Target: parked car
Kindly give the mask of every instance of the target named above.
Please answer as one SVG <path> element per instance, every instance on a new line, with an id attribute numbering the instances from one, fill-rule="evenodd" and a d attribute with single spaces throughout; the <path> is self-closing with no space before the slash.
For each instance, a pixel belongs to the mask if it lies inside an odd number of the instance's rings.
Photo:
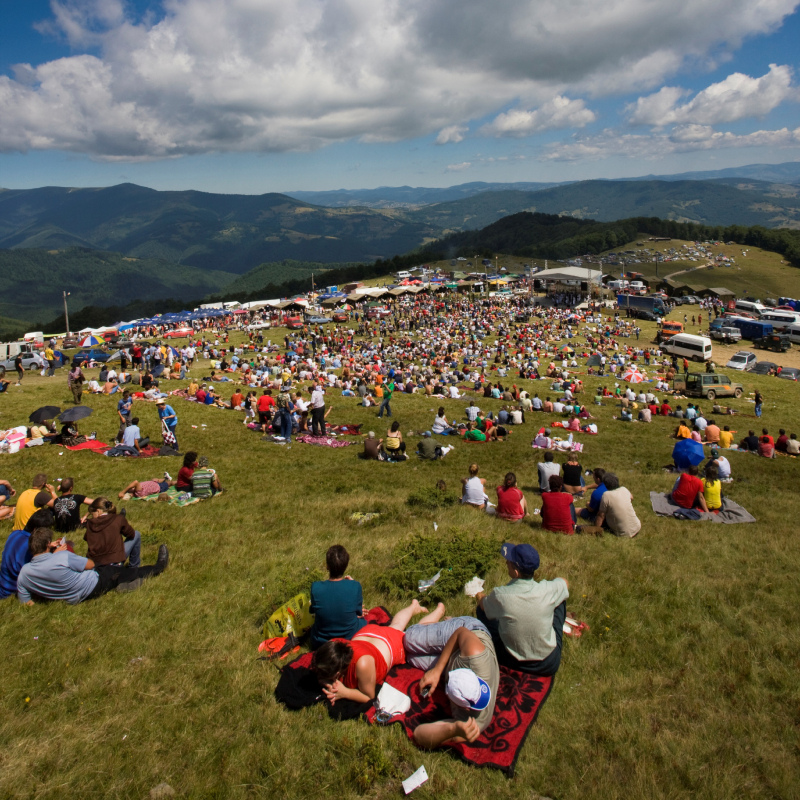
<path id="1" fill-rule="evenodd" d="M 104 363 L 109 359 L 110 355 L 107 351 L 94 348 L 81 350 L 72 357 L 72 362 L 82 364 L 90 361 L 94 361 Z"/>
<path id="2" fill-rule="evenodd" d="M 685 379 L 676 378 L 674 382 L 675 389 L 681 389 L 685 395 L 692 397 L 705 397 L 712 401 L 717 397 L 733 396 L 738 399 L 742 396 L 744 390 L 742 384 L 731 382 L 726 375 L 715 373 L 689 373 Z"/>
<path id="3" fill-rule="evenodd" d="M 22 360 L 22 365 L 24 370 L 33 370 L 41 368 L 40 363 L 33 356 L 27 355 L 23 355 Z M 0 362 L 0 371 L 4 372 L 12 372 L 15 370 L 14 363 L 16 358 L 11 358 Z"/>
<path id="4" fill-rule="evenodd" d="M 757 357 L 754 353 L 747 351 L 739 351 L 725 364 L 726 368 L 734 369 L 742 371 L 749 371 L 754 367 L 757 361 Z"/>
<path id="5" fill-rule="evenodd" d="M 163 339 L 185 338 L 194 335 L 194 329 L 190 327 L 183 327 L 179 328 L 166 331 L 163 335 Z"/>
<path id="6" fill-rule="evenodd" d="M 800 368 L 788 367 L 784 367 L 778 377 L 789 380 L 797 381 L 800 377 Z"/>
<path id="7" fill-rule="evenodd" d="M 654 312 L 644 309 L 635 309 L 634 312 L 636 318 L 648 321 L 656 322 L 659 318 Z"/>
<path id="8" fill-rule="evenodd" d="M 341 311 L 333 313 L 333 321 L 341 323 L 347 322 L 348 318 L 347 312 Z"/>
<path id="9" fill-rule="evenodd" d="M 318 315 L 313 315 L 307 318 L 307 323 L 314 325 L 320 325 L 330 323 L 331 319 L 327 317 Z"/>
<path id="10" fill-rule="evenodd" d="M 771 334 L 755 339 L 753 342 L 754 347 L 761 349 L 770 350 L 774 352 L 785 352 L 791 348 L 791 342 L 788 336 L 777 334 Z"/>
<path id="11" fill-rule="evenodd" d="M 284 324 L 287 329 L 294 330 L 301 329 L 304 325 L 303 321 L 301 317 L 291 317 L 287 318 Z"/>
<path id="12" fill-rule="evenodd" d="M 772 372 L 777 370 L 777 366 L 774 362 L 764 361 L 758 361 L 751 371 L 752 373 L 762 375 L 766 375 Z"/>
<path id="13" fill-rule="evenodd" d="M 710 335 L 712 339 L 726 343 L 731 343 L 740 341 L 742 338 L 742 333 L 737 327 L 721 327 L 719 328 L 712 329 Z"/>
<path id="14" fill-rule="evenodd" d="M 688 295 L 683 298 L 684 304 L 688 304 L 692 305 L 699 304 L 700 300 L 697 296 L 692 295 Z"/>

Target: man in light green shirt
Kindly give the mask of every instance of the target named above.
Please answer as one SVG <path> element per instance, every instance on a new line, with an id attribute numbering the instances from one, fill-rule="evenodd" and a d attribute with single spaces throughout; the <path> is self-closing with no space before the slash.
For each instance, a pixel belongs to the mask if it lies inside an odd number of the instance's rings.
<path id="1" fill-rule="evenodd" d="M 488 594 L 481 592 L 477 595 L 478 604 L 477 617 L 490 629 L 499 664 L 538 676 L 553 676 L 560 666 L 564 622 L 566 617 L 566 600 L 569 595 L 567 582 L 563 579 L 534 581 L 534 574 L 539 565 L 539 553 L 530 545 L 505 543 L 501 549 L 511 581 L 504 586 L 497 587 Z"/>

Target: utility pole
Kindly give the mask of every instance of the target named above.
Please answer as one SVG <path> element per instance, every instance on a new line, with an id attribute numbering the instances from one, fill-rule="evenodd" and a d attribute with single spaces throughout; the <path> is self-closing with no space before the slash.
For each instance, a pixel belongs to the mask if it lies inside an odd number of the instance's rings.
<path id="1" fill-rule="evenodd" d="M 65 316 L 66 332 L 68 336 L 70 333 L 69 322 L 67 302 L 67 298 L 71 293 L 64 290 L 63 294 L 64 312 Z"/>

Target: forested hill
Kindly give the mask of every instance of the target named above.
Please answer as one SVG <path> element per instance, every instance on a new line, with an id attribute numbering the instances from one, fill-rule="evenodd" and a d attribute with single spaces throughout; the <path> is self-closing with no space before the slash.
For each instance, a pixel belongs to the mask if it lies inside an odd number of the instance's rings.
<path id="1" fill-rule="evenodd" d="M 69 306 L 76 311 L 85 306 L 125 305 L 135 300 L 160 300 L 170 298 L 185 298 L 189 300 L 220 291 L 237 276 L 226 272 L 205 270 L 155 259 L 137 259 L 116 253 L 72 247 L 60 250 L 24 249 L 0 251 L 0 272 L 3 276 L 4 289 L 0 303 L 0 317 L 35 320 L 49 319 L 63 310 L 63 291 L 70 291 Z"/>

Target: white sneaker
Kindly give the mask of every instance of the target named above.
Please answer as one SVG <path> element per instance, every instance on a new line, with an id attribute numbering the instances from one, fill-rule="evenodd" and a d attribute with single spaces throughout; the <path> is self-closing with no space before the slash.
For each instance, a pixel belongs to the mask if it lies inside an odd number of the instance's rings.
<path id="1" fill-rule="evenodd" d="M 166 471 L 164 473 L 164 479 L 168 481 L 172 480 L 172 478 L 170 474 Z"/>

